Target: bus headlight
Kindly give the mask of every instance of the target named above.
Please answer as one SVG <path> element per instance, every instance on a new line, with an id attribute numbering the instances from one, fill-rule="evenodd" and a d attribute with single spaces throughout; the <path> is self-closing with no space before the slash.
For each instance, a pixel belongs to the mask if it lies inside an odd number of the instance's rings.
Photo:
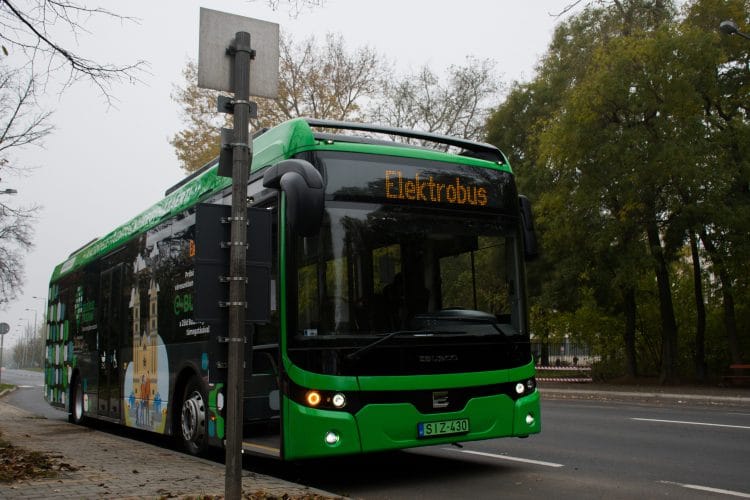
<path id="1" fill-rule="evenodd" d="M 340 438 L 338 434 L 334 431 L 330 431 L 325 434 L 325 440 L 326 444 L 332 446 L 338 443 Z"/>
<path id="2" fill-rule="evenodd" d="M 330 390 L 306 388 L 295 388 L 291 391 L 292 399 L 298 403 L 307 407 L 322 410 L 345 411 L 356 411 L 358 407 L 356 394 L 349 393 L 341 390 Z"/>
<path id="3" fill-rule="evenodd" d="M 346 398 L 344 394 L 340 393 L 335 393 L 332 398 L 332 403 L 334 407 L 339 408 L 343 408 L 346 404 Z"/>
<path id="4" fill-rule="evenodd" d="M 525 419 L 526 423 L 530 426 L 533 426 L 535 422 L 535 419 L 532 413 L 527 414 L 527 415 Z"/>
<path id="5" fill-rule="evenodd" d="M 519 383 L 516 384 L 515 389 L 516 393 L 520 395 L 524 393 L 525 389 L 526 388 L 524 383 L 519 382 Z"/>

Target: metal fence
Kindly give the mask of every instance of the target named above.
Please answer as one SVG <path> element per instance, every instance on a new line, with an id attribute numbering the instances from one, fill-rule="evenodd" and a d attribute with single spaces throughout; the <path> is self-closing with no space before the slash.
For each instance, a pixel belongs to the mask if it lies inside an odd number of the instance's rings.
<path id="1" fill-rule="evenodd" d="M 568 341 L 562 342 L 550 342 L 544 343 L 532 340 L 531 345 L 531 350 L 537 366 L 558 367 L 589 367 L 594 363 L 600 360 L 600 356 L 594 355 L 589 347 L 572 343 Z"/>

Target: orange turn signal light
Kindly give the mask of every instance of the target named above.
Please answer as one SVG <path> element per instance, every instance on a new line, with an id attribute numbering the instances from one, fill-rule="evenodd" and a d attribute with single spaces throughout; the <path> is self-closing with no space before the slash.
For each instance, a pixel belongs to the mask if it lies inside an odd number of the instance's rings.
<path id="1" fill-rule="evenodd" d="M 312 407 L 318 406 L 322 399 L 320 393 L 314 390 L 311 390 L 306 393 L 305 399 L 308 405 Z"/>

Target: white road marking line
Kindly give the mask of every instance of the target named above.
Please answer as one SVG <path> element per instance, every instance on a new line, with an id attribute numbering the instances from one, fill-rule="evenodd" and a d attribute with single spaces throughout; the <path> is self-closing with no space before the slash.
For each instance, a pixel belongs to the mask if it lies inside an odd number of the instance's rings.
<path id="1" fill-rule="evenodd" d="M 700 422 L 683 421 L 671 420 L 653 419 L 643 418 L 631 418 L 632 420 L 649 422 L 670 423 L 688 425 L 708 426 L 713 427 L 732 428 L 739 429 L 743 429 L 750 430 L 750 426 L 731 425 L 725 424 L 719 424 Z"/>
<path id="2" fill-rule="evenodd" d="M 660 481 L 661 483 L 666 484 L 679 486 L 684 488 L 697 490 L 726 495 L 733 496 L 741 498 L 750 498 L 750 494 L 746 493 L 729 490 L 697 485 L 680 483 L 676 482 L 668 481 Z"/>
<path id="3" fill-rule="evenodd" d="M 516 457 L 506 455 L 502 455 L 463 449 L 447 448 L 443 448 L 444 450 L 477 455 L 486 457 L 526 463 L 556 468 L 561 467 L 565 466 L 562 464 L 540 461 Z"/>

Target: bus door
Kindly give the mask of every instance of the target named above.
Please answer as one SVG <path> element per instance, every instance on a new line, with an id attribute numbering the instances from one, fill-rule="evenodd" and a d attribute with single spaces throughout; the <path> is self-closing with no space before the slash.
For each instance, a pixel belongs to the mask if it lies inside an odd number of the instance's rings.
<path id="1" fill-rule="evenodd" d="M 120 339 L 122 335 L 122 293 L 123 264 L 119 264 L 101 273 L 100 287 L 100 312 L 98 333 L 99 379 L 98 407 L 97 412 L 100 416 L 116 419 L 120 419 L 120 407 L 121 395 L 119 362 L 120 364 Z"/>
<path id="2" fill-rule="evenodd" d="M 275 200 L 248 210 L 248 219 L 253 230 L 248 234 L 247 272 L 248 278 L 248 305 L 246 318 L 250 323 L 246 331 L 253 340 L 245 344 L 246 367 L 251 365 L 252 371 L 245 370 L 245 396 L 244 419 L 251 424 L 243 436 L 243 450 L 275 457 L 281 457 L 280 431 L 279 330 L 277 284 L 278 268 L 277 219 L 278 215 Z"/>

